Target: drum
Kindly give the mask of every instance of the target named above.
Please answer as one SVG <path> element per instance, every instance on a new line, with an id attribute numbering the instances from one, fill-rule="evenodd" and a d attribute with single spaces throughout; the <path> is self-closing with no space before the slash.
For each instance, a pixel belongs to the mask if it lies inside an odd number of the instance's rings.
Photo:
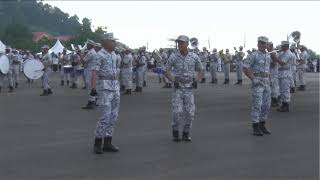
<path id="1" fill-rule="evenodd" d="M 43 68 L 44 70 L 44 65 L 38 60 L 32 59 L 28 59 L 30 60 L 25 61 L 23 71 L 26 77 L 33 80 L 38 79 L 42 77 L 44 73 Z"/>
<path id="2" fill-rule="evenodd" d="M 71 74 L 73 72 L 73 68 L 72 65 L 65 65 L 63 66 L 64 70 L 64 73 L 67 74 Z"/>
<path id="3" fill-rule="evenodd" d="M 1 55 L 0 60 L 0 72 L 4 74 L 6 74 L 10 71 L 9 70 L 10 65 L 8 57 L 5 55 Z"/>

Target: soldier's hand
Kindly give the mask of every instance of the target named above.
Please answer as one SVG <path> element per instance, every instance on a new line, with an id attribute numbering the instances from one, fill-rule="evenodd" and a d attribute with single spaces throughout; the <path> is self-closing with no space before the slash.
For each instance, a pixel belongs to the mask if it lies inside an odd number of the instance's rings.
<path id="1" fill-rule="evenodd" d="M 194 89 L 197 89 L 197 81 L 193 81 L 192 86 Z"/>
<path id="2" fill-rule="evenodd" d="M 46 69 L 47 68 L 43 68 L 42 71 L 45 71 Z"/>
<path id="3" fill-rule="evenodd" d="M 90 96 L 97 96 L 97 93 L 95 89 L 93 89 L 95 88 L 91 89 Z"/>

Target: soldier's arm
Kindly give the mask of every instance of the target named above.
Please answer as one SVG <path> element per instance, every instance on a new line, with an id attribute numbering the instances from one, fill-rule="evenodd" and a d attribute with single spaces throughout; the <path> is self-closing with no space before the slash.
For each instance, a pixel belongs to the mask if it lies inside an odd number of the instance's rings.
<path id="1" fill-rule="evenodd" d="M 197 72 L 196 80 L 197 82 L 201 80 L 203 77 L 203 72 L 202 74 L 203 71 L 202 64 L 199 58 L 200 57 L 196 57 L 195 65 L 195 69 Z"/>
<path id="2" fill-rule="evenodd" d="M 165 75 L 164 73 L 164 75 L 172 82 L 176 81 L 175 80 L 175 77 L 173 75 L 171 71 L 173 66 L 173 61 L 174 57 L 173 57 L 174 55 L 173 54 L 169 57 L 168 62 L 166 65 Z"/>
<path id="3" fill-rule="evenodd" d="M 253 63 L 253 58 L 251 54 L 244 62 L 243 67 L 243 71 L 246 76 L 252 81 L 253 81 L 254 77 L 252 72 L 251 67 Z"/>

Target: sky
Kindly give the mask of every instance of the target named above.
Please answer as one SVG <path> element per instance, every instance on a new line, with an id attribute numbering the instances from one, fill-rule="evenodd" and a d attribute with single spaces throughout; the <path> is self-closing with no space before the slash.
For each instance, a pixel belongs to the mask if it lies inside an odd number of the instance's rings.
<path id="1" fill-rule="evenodd" d="M 281 40 L 286 40 L 288 34 L 294 31 L 301 31 L 301 43 L 312 49 L 318 53 L 320 53 L 319 37 L 320 1 L 267 1 L 263 2 L 257 1 L 60 1 L 49 1 L 44 1 L 44 2 L 57 7 L 71 16 L 75 14 L 81 19 L 87 16 L 92 22 L 93 28 L 100 26 L 107 26 L 107 31 L 112 33 L 122 42 L 130 46 L 130 48 L 135 48 L 148 45 L 148 50 L 157 49 L 161 47 L 169 47 L 175 44 L 167 39 L 174 38 L 181 34 L 198 38 L 199 42 L 199 48 L 206 47 L 210 49 L 217 48 L 218 50 L 227 48 L 231 49 L 245 44 L 245 49 L 255 48 L 257 43 L 257 37 L 261 35 L 267 36 L 275 45 L 280 44 Z"/>

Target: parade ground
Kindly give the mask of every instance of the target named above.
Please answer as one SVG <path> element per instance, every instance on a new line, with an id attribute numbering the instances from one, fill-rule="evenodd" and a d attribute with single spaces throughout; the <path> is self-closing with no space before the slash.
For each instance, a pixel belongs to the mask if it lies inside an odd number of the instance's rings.
<path id="1" fill-rule="evenodd" d="M 39 96 L 42 91 L 40 79 L 31 84 L 26 83 L 26 79 L 21 75 L 20 87 L 13 93 L 7 93 L 8 89 L 3 89 L 0 95 L 0 180 L 96 180 L 151 180 L 155 179 L 164 180 L 170 179 L 193 180 L 201 179 L 216 180 L 319 180 L 319 73 L 306 73 L 307 82 L 306 91 L 298 91 L 292 95 L 289 113 L 278 113 L 274 107 L 270 114 L 270 120 L 267 124 L 273 134 L 260 137 L 252 136 L 252 131 L 250 117 L 250 83 L 247 78 L 242 86 L 235 85 L 235 74 L 231 72 L 231 80 L 230 85 L 223 85 L 223 77 L 220 72 L 218 85 L 210 84 L 208 78 L 206 84 L 198 84 L 198 88 L 195 92 L 196 116 L 192 126 L 192 143 L 182 142 L 175 143 L 171 139 L 171 95 L 172 89 L 165 89 L 158 82 L 157 76 L 152 73 L 148 73 L 148 87 L 143 89 L 143 93 L 134 93 L 130 96 L 121 96 L 119 117 L 114 136 L 113 143 L 121 148 L 119 153 L 105 153 L 101 155 L 97 155 L 92 152 L 94 137 L 94 131 L 98 115 L 97 110 L 88 111 L 80 109 L 87 101 L 86 90 L 81 89 L 82 85 L 76 89 L 60 86 L 59 73 L 54 73 L 51 80 L 53 95 L 46 97 Z"/>

